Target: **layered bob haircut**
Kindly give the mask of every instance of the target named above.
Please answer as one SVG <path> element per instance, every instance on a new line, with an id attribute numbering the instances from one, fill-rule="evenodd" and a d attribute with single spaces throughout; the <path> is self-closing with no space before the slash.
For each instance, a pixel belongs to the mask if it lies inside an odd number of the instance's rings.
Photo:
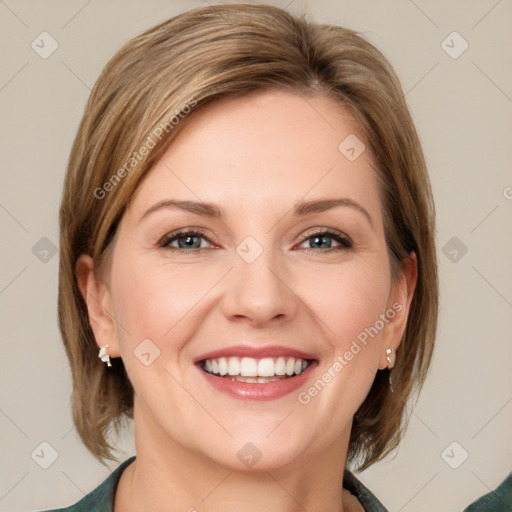
<path id="1" fill-rule="evenodd" d="M 159 24 L 129 41 L 106 65 L 92 91 L 71 150 L 60 209 L 60 256 L 58 302 L 59 325 L 71 368 L 73 384 L 71 399 L 74 424 L 84 445 L 101 462 L 116 460 L 108 437 L 113 427 L 118 434 L 124 419 L 133 418 L 134 391 L 121 358 L 114 358 L 110 369 L 101 362 L 75 272 L 76 259 L 85 252 L 94 258 L 96 276 L 108 282 L 108 269 L 117 226 L 138 184 L 179 132 L 202 107 L 222 98 L 239 97 L 263 89 L 280 89 L 306 97 L 319 94 L 344 104 L 357 122 L 373 156 L 379 188 L 392 279 L 398 279 L 404 259 L 414 251 L 418 261 L 418 279 L 404 335 L 397 353 L 391 392 L 388 370 L 378 370 L 369 394 L 354 416 L 347 461 L 363 470 L 389 453 L 399 444 L 408 421 L 406 400 L 417 395 L 426 377 L 431 360 L 436 331 L 438 308 L 438 280 L 435 241 L 435 210 L 423 152 L 397 76 L 386 58 L 372 45 L 352 30 L 313 22 L 268 5 L 226 4 L 191 10 Z"/>

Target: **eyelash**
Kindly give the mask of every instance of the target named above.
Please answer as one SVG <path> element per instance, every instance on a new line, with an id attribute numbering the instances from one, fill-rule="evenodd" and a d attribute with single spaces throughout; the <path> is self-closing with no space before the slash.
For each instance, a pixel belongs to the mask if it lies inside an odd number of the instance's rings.
<path id="1" fill-rule="evenodd" d="M 318 250 L 311 248 L 306 248 L 307 251 L 320 252 L 328 252 L 352 249 L 353 247 L 353 243 L 348 237 L 337 231 L 327 228 L 322 230 L 304 234 L 299 237 L 301 242 L 301 243 L 312 238 L 328 235 L 328 237 L 333 239 L 341 245 L 339 246 L 329 248 L 325 250 Z M 186 249 L 182 249 L 169 246 L 170 243 L 180 238 L 187 236 L 196 236 L 204 239 L 211 243 L 207 236 L 202 231 L 188 230 L 183 230 L 166 235 L 159 243 L 158 245 L 162 248 L 170 250 L 178 254 L 185 254 L 190 255 L 192 252 L 197 253 L 202 252 L 208 248 Z"/>

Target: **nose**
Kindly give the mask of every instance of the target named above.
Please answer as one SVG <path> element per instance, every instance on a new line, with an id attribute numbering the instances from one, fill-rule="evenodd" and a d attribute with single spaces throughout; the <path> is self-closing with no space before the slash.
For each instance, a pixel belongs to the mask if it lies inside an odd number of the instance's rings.
<path id="1" fill-rule="evenodd" d="M 300 300 L 293 291 L 293 284 L 290 276 L 283 264 L 279 265 L 278 260 L 269 250 L 265 250 L 252 264 L 235 254 L 234 268 L 230 273 L 223 302 L 223 310 L 226 317 L 233 321 L 246 322 L 255 327 L 262 327 L 278 322 L 286 322 L 292 320 L 297 315 Z"/>

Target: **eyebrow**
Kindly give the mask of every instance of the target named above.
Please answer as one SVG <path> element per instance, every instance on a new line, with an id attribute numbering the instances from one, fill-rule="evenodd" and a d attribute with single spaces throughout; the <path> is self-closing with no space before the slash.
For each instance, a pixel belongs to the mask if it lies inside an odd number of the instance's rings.
<path id="1" fill-rule="evenodd" d="M 374 226 L 372 218 L 368 211 L 359 203 L 349 198 L 337 198 L 333 199 L 324 199 L 308 201 L 306 202 L 300 201 L 294 205 L 294 214 L 298 216 L 308 215 L 308 214 L 326 211 L 335 207 L 340 206 L 353 208 L 361 213 L 365 216 L 372 228 L 374 228 Z"/>
<path id="2" fill-rule="evenodd" d="M 178 209 L 199 215 L 214 218 L 221 218 L 225 217 L 225 210 L 213 203 L 184 200 L 167 199 L 158 202 L 145 211 L 139 222 L 154 212 L 161 209 Z M 359 203 L 349 198 L 336 198 L 332 199 L 323 199 L 307 201 L 298 201 L 293 208 L 293 214 L 300 217 L 315 213 L 323 212 L 338 206 L 353 208 L 363 214 L 374 229 L 374 226 L 372 218 L 366 209 Z"/>

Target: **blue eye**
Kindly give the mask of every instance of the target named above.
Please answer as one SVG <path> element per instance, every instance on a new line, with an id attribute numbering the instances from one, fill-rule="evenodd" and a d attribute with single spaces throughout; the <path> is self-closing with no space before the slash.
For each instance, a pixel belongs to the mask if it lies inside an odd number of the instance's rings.
<path id="1" fill-rule="evenodd" d="M 305 248 L 312 251 L 316 248 L 325 249 L 326 251 L 335 250 L 351 249 L 353 245 L 352 241 L 340 233 L 330 230 L 324 230 L 312 234 L 310 233 L 302 236 L 303 243 L 309 241 L 310 246 Z M 332 240 L 334 240 L 341 245 L 333 247 L 332 244 Z"/>
<path id="2" fill-rule="evenodd" d="M 189 252 L 190 249 L 195 249 L 196 252 L 206 248 L 201 246 L 201 239 L 209 241 L 208 239 L 203 233 L 195 231 L 182 231 L 167 236 L 159 243 L 160 247 L 176 250 L 181 253 L 184 252 Z M 171 243 L 177 241 L 178 243 L 178 247 L 171 245 Z"/>

